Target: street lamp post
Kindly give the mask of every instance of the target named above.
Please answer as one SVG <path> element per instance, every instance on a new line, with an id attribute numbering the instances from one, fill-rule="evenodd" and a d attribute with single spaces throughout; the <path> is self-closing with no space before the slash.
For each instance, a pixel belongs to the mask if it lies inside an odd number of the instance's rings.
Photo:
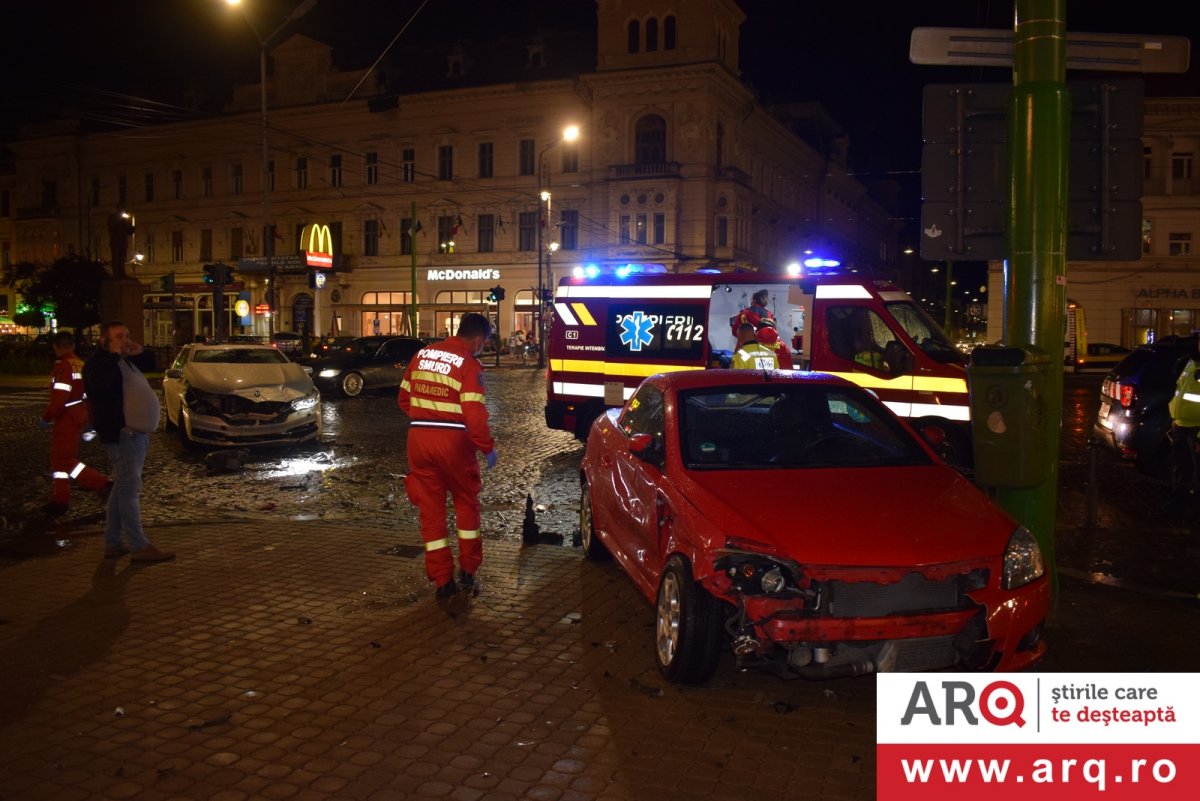
<path id="1" fill-rule="evenodd" d="M 538 355 L 537 364 L 538 369 L 545 369 L 545 337 L 543 307 L 545 291 L 543 265 L 548 259 L 543 243 L 543 206 L 548 217 L 549 210 L 550 192 L 543 190 L 543 162 L 545 153 L 561 141 L 570 142 L 576 141 L 579 136 L 579 128 L 575 125 L 569 125 L 563 131 L 561 139 L 550 142 L 539 151 L 536 164 L 538 205 L 537 226 L 538 280 L 537 284 L 538 290 L 535 307 Z"/>
<path id="2" fill-rule="evenodd" d="M 287 25 L 305 15 L 317 4 L 318 0 L 303 0 L 269 36 L 263 37 L 243 8 L 242 16 L 260 44 L 260 101 L 262 146 L 261 182 L 262 186 L 263 228 L 263 251 L 267 261 L 267 301 L 269 309 L 268 324 L 268 334 L 272 337 L 275 331 L 276 303 L 276 278 L 273 260 L 274 232 L 270 209 L 270 188 L 268 184 L 269 168 L 268 113 L 266 83 L 267 75 L 267 49 L 269 44 Z M 225 0 L 231 6 L 241 6 L 241 0 Z"/>

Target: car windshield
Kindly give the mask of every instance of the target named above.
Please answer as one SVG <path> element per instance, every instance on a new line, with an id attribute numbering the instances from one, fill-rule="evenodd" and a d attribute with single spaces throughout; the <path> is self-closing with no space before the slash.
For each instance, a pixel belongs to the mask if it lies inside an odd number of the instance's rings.
<path id="1" fill-rule="evenodd" d="M 273 348 L 225 348 L 221 349 L 208 349 L 196 351 L 191 359 L 195 363 L 250 364 L 275 364 L 288 362 L 286 356 Z"/>
<path id="2" fill-rule="evenodd" d="M 939 363 L 960 363 L 964 361 L 964 353 L 956 348 L 938 325 L 918 306 L 910 301 L 887 302 L 887 308 L 909 336 L 928 355 Z"/>
<path id="3" fill-rule="evenodd" d="M 705 388 L 681 393 L 680 447 L 687 469 L 708 470 L 777 469 L 929 465 L 931 460 L 912 435 L 881 404 L 859 388 L 816 384 Z"/>
<path id="4" fill-rule="evenodd" d="M 373 356 L 379 349 L 381 342 L 378 340 L 359 340 L 353 343 L 351 351 L 355 356 L 368 357 Z"/>

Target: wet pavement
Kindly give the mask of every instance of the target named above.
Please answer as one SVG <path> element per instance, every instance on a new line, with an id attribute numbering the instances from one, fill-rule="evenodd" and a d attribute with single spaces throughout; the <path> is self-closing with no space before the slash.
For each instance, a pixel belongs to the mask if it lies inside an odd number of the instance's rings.
<path id="1" fill-rule="evenodd" d="M 415 517 L 403 496 L 403 429 L 390 397 L 357 399 L 352 411 L 332 404 L 339 425 L 313 453 L 264 457 L 239 473 L 208 475 L 202 460 L 157 434 L 146 479 L 148 533 L 157 545 L 180 554 L 174 563 L 142 567 L 102 561 L 100 521 L 88 497 L 55 527 L 23 523 L 5 530 L 0 573 L 0 769 L 0 799 L 492 799 L 874 799 L 874 682 L 870 677 L 811 683 L 737 671 L 727 655 L 710 686 L 682 690 L 659 679 L 652 653 L 652 611 L 615 564 L 587 563 L 570 543 L 576 509 L 578 442 L 543 428 L 541 377 L 530 370 L 501 370 L 489 375 L 502 463 L 485 477 L 485 558 L 480 595 L 436 602 L 423 576 Z M 1089 378 L 1068 382 L 1057 544 L 1061 591 L 1047 633 L 1046 671 L 1191 671 L 1199 660 L 1196 533 L 1161 512 L 1166 490 L 1111 459 L 1097 460 L 1097 527 L 1085 529 L 1088 455 L 1080 424 L 1094 391 Z M 22 410 L 0 405 L 0 441 L 41 457 Z M 520 547 L 525 495 L 534 497 L 542 531 L 566 534 L 566 546 Z M 39 501 L 11 461 L 5 468 L 24 489 L 16 508 Z M 304 472 L 289 459 L 318 462 Z"/>

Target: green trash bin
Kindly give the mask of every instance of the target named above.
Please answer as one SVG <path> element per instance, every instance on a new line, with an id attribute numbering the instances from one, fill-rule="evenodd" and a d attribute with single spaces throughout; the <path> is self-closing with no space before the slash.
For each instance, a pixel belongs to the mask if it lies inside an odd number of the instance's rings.
<path id="1" fill-rule="evenodd" d="M 1052 369 L 1059 369 L 1041 349 L 1030 347 L 982 346 L 973 350 L 967 372 L 976 482 L 985 486 L 1012 488 L 1032 488 L 1047 480 L 1050 464 L 1050 436 L 1057 436 L 1057 431 L 1050 431 L 1047 397 Z"/>

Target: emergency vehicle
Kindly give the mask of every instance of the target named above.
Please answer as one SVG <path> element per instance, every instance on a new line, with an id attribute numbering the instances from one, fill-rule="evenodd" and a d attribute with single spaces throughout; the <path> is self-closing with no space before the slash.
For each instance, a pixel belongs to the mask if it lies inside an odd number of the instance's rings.
<path id="1" fill-rule="evenodd" d="M 549 428 L 569 431 L 584 440 L 592 422 L 606 408 L 621 406 L 645 377 L 660 372 L 728 366 L 736 343 L 732 323 L 758 290 L 767 289 L 780 341 L 798 350 L 797 366 L 842 377 L 873 392 L 893 411 L 910 422 L 950 463 L 968 465 L 970 448 L 968 395 L 963 357 L 940 328 L 904 291 L 888 281 L 866 280 L 854 275 L 799 276 L 756 273 L 694 273 L 689 274 L 571 277 L 559 281 L 549 330 L 546 419 Z"/>

